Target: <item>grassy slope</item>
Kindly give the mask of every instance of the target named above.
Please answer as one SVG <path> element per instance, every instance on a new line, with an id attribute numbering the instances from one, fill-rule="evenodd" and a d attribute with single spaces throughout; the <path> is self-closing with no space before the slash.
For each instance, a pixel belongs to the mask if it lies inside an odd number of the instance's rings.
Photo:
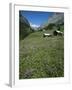
<path id="1" fill-rule="evenodd" d="M 20 79 L 29 78 L 41 78 L 45 77 L 43 78 L 48 77 L 63 77 L 64 75 L 64 43 L 63 39 L 64 41 L 63 37 L 59 36 L 47 37 L 43 38 L 43 32 L 36 32 L 31 34 L 23 40 L 20 41 L 20 56 L 19 71 L 19 77 Z"/>

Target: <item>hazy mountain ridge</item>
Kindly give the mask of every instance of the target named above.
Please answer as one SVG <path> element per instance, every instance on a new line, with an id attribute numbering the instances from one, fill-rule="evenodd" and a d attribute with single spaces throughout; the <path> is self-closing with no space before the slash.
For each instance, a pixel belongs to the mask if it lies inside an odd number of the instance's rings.
<path id="1" fill-rule="evenodd" d="M 49 18 L 48 23 L 48 24 L 53 23 L 53 24 L 58 23 L 58 24 L 64 22 L 64 14 L 62 13 L 56 13 L 51 17 Z"/>
<path id="2" fill-rule="evenodd" d="M 48 21 L 40 26 L 39 29 L 42 29 L 47 27 L 51 24 L 58 25 L 59 24 L 63 24 L 64 22 L 64 13 L 54 13 L 48 20 Z"/>

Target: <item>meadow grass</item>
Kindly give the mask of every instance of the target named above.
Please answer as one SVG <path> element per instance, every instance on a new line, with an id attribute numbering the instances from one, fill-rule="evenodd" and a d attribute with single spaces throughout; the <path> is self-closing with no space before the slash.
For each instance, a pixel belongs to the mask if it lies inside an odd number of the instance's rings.
<path id="1" fill-rule="evenodd" d="M 22 79 L 37 78 L 43 78 L 62 77 L 64 76 L 64 38 L 61 36 L 60 36 L 45 37 L 44 39 L 43 34 L 43 32 L 42 31 L 40 32 L 36 32 L 32 33 L 25 38 L 19 42 L 19 78 Z"/>

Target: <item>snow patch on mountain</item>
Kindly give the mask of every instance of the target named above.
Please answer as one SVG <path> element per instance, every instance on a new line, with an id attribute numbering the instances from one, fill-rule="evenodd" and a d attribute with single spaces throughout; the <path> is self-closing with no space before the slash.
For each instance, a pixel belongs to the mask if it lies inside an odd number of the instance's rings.
<path id="1" fill-rule="evenodd" d="M 36 30 L 41 26 L 39 25 L 30 23 L 31 28 L 35 29 Z"/>

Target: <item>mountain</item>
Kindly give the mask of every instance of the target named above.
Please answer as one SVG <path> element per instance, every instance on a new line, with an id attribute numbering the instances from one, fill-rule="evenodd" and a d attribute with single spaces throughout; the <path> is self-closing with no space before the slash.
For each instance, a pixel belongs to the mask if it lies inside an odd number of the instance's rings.
<path id="1" fill-rule="evenodd" d="M 52 29 L 53 26 L 56 28 L 60 26 L 60 25 L 64 25 L 64 13 L 55 13 L 50 17 L 49 17 L 48 21 L 40 26 L 39 28 L 41 29 L 45 28 L 43 29 Z"/>
<path id="2" fill-rule="evenodd" d="M 58 24 L 56 23 L 60 24 L 64 22 L 64 14 L 62 13 L 56 13 L 51 17 L 49 18 L 48 23 L 49 24 L 53 23 L 51 24 Z"/>
<path id="3" fill-rule="evenodd" d="M 31 29 L 29 21 L 23 16 L 21 15 L 23 14 L 19 13 L 19 39 L 22 40 L 23 39 L 30 34 L 33 30 L 34 29 Z"/>
<path id="4" fill-rule="evenodd" d="M 26 25 L 26 26 L 30 26 L 29 22 L 28 21 L 25 17 L 21 15 L 21 12 L 19 18 L 20 23 L 22 23 Z"/>

